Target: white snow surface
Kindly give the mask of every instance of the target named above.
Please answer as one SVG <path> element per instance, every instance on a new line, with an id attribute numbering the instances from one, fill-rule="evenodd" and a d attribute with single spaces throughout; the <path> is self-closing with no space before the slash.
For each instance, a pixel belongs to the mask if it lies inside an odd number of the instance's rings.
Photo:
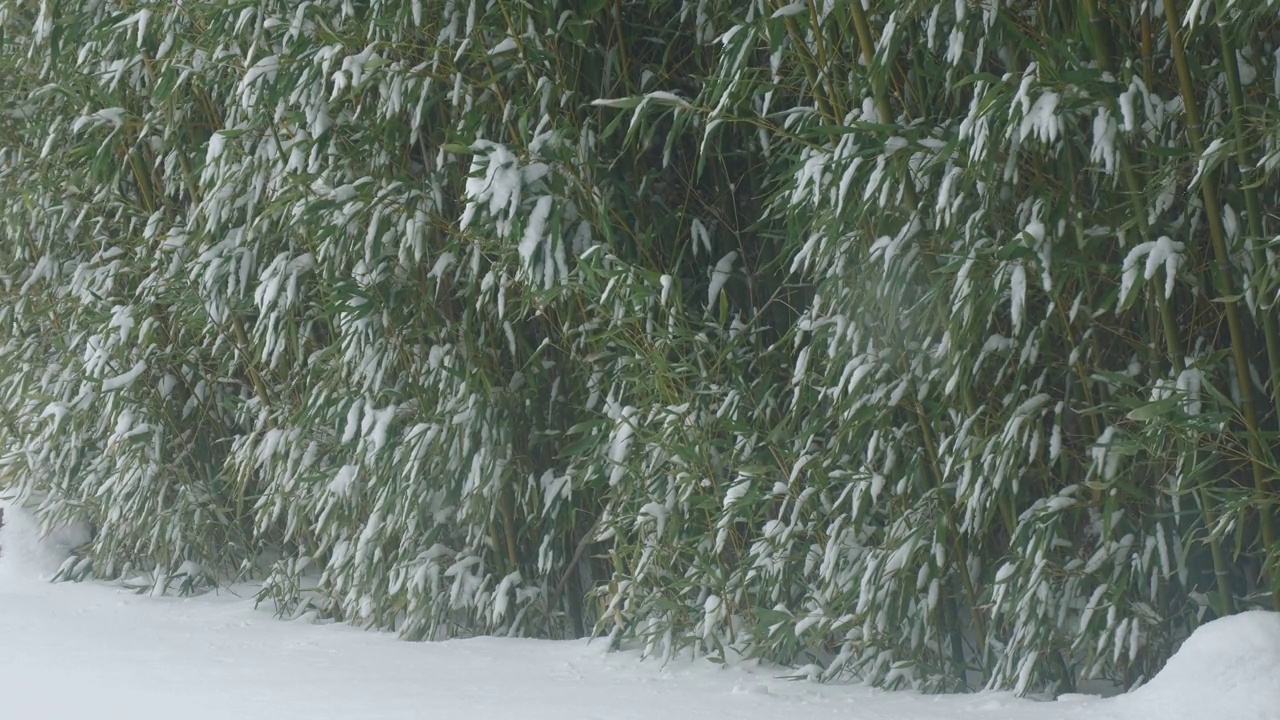
<path id="1" fill-rule="evenodd" d="M 605 644 L 488 638 L 429 643 L 403 643 L 387 633 L 365 632 L 350 626 L 276 620 L 266 609 L 254 610 L 249 586 L 191 598 L 147 598 L 104 583 L 52 584 L 42 581 L 84 536 L 79 527 L 42 540 L 29 514 L 9 507 L 0 536 L 0 717 L 8 719 L 228 719 L 384 720 L 418 718 L 604 719 L 677 718 L 759 720 L 793 717 L 856 720 L 1201 720 L 1212 717 L 1246 720 L 1280 717 L 1280 613 L 1251 612 L 1208 623 L 1192 636 L 1160 675 L 1133 693 L 1108 699 L 1075 695 L 1040 703 L 1000 693 L 929 697 L 905 692 L 883 692 L 856 685 L 824 685 L 784 680 L 782 670 L 748 663 L 722 668 L 701 660 L 643 661 L 633 652 L 605 653 Z"/>

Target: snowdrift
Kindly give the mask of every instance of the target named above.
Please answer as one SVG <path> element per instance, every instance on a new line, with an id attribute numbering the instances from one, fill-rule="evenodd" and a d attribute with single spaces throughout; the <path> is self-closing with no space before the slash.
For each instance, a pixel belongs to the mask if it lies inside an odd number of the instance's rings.
<path id="1" fill-rule="evenodd" d="M 1187 639 L 1161 672 L 1146 685 L 1111 701 L 1129 711 L 1126 715 L 1136 718 L 1220 718 L 1270 720 L 1280 719 L 1280 612 L 1250 611 L 1212 621 L 1199 628 Z"/>

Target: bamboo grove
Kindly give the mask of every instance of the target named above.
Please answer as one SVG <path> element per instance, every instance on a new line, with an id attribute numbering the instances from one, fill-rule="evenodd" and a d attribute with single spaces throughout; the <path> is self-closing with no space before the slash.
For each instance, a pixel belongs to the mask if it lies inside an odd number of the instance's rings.
<path id="1" fill-rule="evenodd" d="M 1280 358 L 1276 300 L 1280 289 L 1280 22 L 1268 0 L 827 0 L 215 0 L 0 1 L 0 484 L 38 508 L 45 523 L 89 522 L 95 534 L 60 575 L 116 579 L 145 592 L 197 592 L 221 582 L 254 581 L 283 615 L 334 618 L 420 640 L 483 633 L 560 638 L 593 635 L 661 657 L 761 658 L 813 679 L 860 678 L 887 687 L 1064 692 L 1091 678 L 1132 686 L 1151 676 L 1197 623 L 1250 608 L 1276 608 Z"/>

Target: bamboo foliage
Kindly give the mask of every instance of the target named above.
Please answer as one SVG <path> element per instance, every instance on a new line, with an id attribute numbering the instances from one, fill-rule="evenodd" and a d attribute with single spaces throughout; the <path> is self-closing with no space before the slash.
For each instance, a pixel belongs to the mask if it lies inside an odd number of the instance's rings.
<path id="1" fill-rule="evenodd" d="M 1 482 L 39 505 L 46 522 L 89 521 L 96 533 L 62 575 L 113 578 L 159 592 L 248 578 L 285 614 L 316 613 L 427 640 L 477 632 L 552 637 L 603 635 L 668 658 L 682 652 L 766 658 L 819 680 L 853 675 L 890 688 L 1068 690 L 1085 678 L 1139 684 L 1204 617 L 1277 602 L 1280 556 L 1273 538 L 1280 361 L 1274 306 L 1280 287 L 1271 207 L 1279 192 L 1277 27 L 1271 2 L 752 2 L 652 0 L 173 3 L 42 4 L 0 4 L 0 189 L 0 310 Z"/>

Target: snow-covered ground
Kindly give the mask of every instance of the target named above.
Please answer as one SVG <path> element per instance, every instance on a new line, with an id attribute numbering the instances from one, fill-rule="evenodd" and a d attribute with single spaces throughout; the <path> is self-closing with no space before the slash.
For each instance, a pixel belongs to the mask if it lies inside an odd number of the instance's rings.
<path id="1" fill-rule="evenodd" d="M 411 718 L 609 719 L 672 718 L 758 720 L 791 717 L 866 720 L 980 719 L 985 720 L 1131 720 L 1280 719 L 1280 613 L 1251 613 L 1208 624 L 1192 637 L 1162 674 L 1134 693 L 1110 699 L 1076 697 L 1038 703 L 1001 694 L 930 697 L 843 685 L 821 685 L 783 680 L 764 667 L 724 668 L 701 662 L 655 663 L 628 653 L 605 654 L 601 643 L 484 639 L 418 644 L 345 626 L 281 621 L 230 591 L 193 598 L 143 598 L 103 583 L 51 584 L 44 581 L 75 534 L 36 543 L 30 519 L 10 508 L 0 544 L 0 717 L 6 720 L 149 718 L 360 720 Z"/>

